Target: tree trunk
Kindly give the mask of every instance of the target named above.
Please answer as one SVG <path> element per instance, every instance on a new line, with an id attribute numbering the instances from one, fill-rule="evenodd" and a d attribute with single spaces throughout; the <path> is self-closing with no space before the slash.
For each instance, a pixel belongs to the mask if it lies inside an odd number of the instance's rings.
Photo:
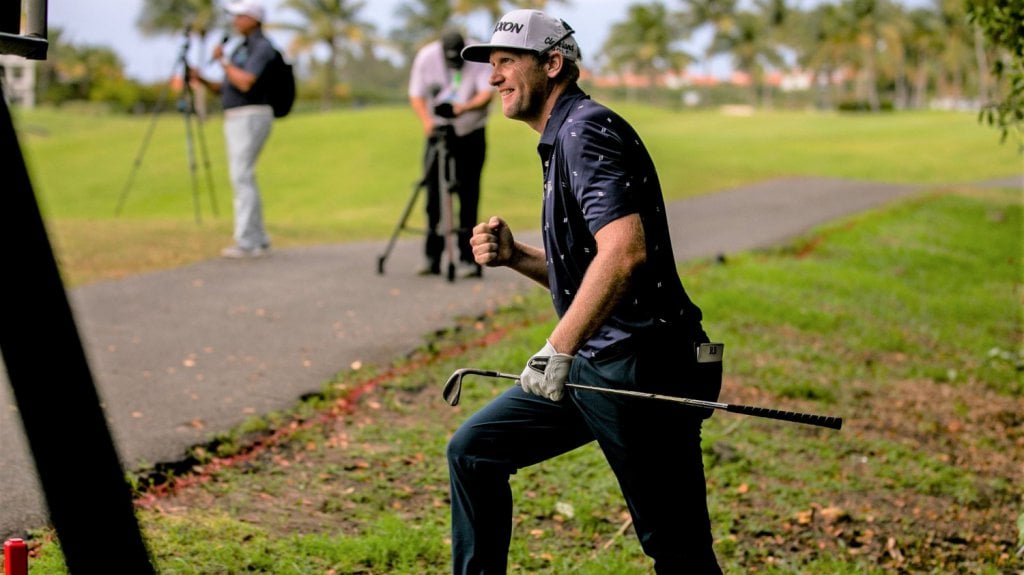
<path id="1" fill-rule="evenodd" d="M 978 68 L 979 93 L 978 94 L 979 100 L 983 105 L 989 102 L 991 97 L 990 84 L 989 67 L 984 47 L 984 39 L 982 31 L 976 21 L 973 26 L 974 30 L 974 46 L 975 56 Z"/>
<path id="2" fill-rule="evenodd" d="M 923 109 L 926 103 L 928 86 L 928 68 L 925 66 L 920 66 L 914 74 L 912 104 L 915 109 Z"/>
<path id="3" fill-rule="evenodd" d="M 330 109 L 334 94 L 333 93 L 336 82 L 337 60 L 337 47 L 333 37 L 329 42 L 329 49 L 328 56 L 323 75 L 323 81 L 321 101 L 321 110 L 325 111 Z"/>

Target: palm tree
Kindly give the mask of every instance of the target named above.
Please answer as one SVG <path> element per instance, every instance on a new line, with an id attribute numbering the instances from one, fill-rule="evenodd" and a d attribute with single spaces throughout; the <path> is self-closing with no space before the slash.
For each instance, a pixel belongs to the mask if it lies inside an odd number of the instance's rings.
<path id="1" fill-rule="evenodd" d="M 888 5 L 887 0 L 848 0 L 843 4 L 850 12 L 851 18 L 847 21 L 850 26 L 848 30 L 859 51 L 859 70 L 856 95 L 858 99 L 866 101 L 870 109 L 875 112 L 881 110 L 881 103 L 878 91 L 878 45 L 880 37 L 880 27 L 886 16 Z"/>
<path id="2" fill-rule="evenodd" d="M 752 103 L 757 104 L 759 95 L 763 97 L 765 92 L 765 72 L 770 67 L 781 68 L 784 61 L 776 44 L 772 41 L 768 25 L 762 15 L 749 11 L 741 11 L 735 15 L 734 26 L 730 32 L 719 31 L 714 37 L 711 47 L 713 53 L 730 55 L 737 70 L 747 73 L 751 79 L 751 91 Z"/>
<path id="3" fill-rule="evenodd" d="M 504 8 L 504 4 L 502 0 L 452 0 L 452 6 L 454 11 L 459 14 L 470 14 L 481 11 L 487 12 L 492 22 L 497 22 L 505 12 Z"/>
<path id="4" fill-rule="evenodd" d="M 688 34 L 692 34 L 703 28 L 710 29 L 712 37 L 720 33 L 730 33 L 735 26 L 735 17 L 737 0 L 682 0 L 683 10 L 680 16 L 684 28 Z M 700 57 L 705 74 L 709 73 L 709 65 L 713 55 L 713 47 L 710 42 L 704 49 Z"/>
<path id="5" fill-rule="evenodd" d="M 135 24 L 144 35 L 185 34 L 187 40 L 192 33 L 199 35 L 200 53 L 204 53 L 209 32 L 217 26 L 220 10 L 216 0 L 144 0 L 141 12 Z"/>
<path id="6" fill-rule="evenodd" d="M 908 67 L 908 43 L 910 36 L 911 24 L 907 12 L 897 3 L 888 4 L 877 28 L 878 38 L 876 43 L 877 69 L 879 85 L 892 90 L 892 103 L 898 109 L 906 108 L 909 98 Z"/>
<path id="7" fill-rule="evenodd" d="M 971 70 L 977 66 L 973 49 L 974 31 L 968 22 L 965 3 L 960 0 L 935 0 L 935 8 L 942 21 L 944 39 L 941 52 L 937 55 L 940 66 L 939 89 L 942 95 L 955 100 L 965 97 L 967 80 L 971 75 Z"/>
<path id="8" fill-rule="evenodd" d="M 646 76 L 649 94 L 654 95 L 657 85 L 657 77 L 665 72 L 673 71 L 682 72 L 692 60 L 691 56 L 685 52 L 676 48 L 676 44 L 686 36 L 686 30 L 678 21 L 670 15 L 664 5 L 659 2 L 648 4 L 630 6 L 625 21 L 614 24 L 606 41 L 602 48 L 610 69 L 617 72 L 629 72 Z"/>
<path id="9" fill-rule="evenodd" d="M 943 41 L 942 24 L 938 14 L 933 10 L 925 8 L 915 8 L 908 13 L 907 18 L 908 22 L 907 37 L 904 43 L 907 53 L 907 61 L 911 92 L 908 103 L 910 108 L 923 108 L 927 97 L 929 80 L 934 76 L 934 56 L 940 52 Z"/>
<path id="10" fill-rule="evenodd" d="M 374 28 L 372 24 L 358 19 L 358 13 L 364 8 L 364 3 L 356 0 L 284 0 L 280 7 L 297 13 L 303 21 L 299 23 L 278 24 L 277 27 L 295 32 L 288 51 L 296 54 L 310 51 L 318 45 L 327 48 L 327 57 L 322 67 L 321 108 L 328 109 L 334 98 L 339 64 L 344 54 L 359 51 L 366 37 L 373 34 Z"/>
<path id="11" fill-rule="evenodd" d="M 130 81 L 125 78 L 123 61 L 110 47 L 99 45 L 76 45 L 66 40 L 67 35 L 62 28 L 54 27 L 48 30 L 48 57 L 39 63 L 36 88 L 39 99 L 58 105 L 71 100 L 84 100 L 117 104 L 125 110 L 137 102 L 139 94 Z"/>
<path id="12" fill-rule="evenodd" d="M 453 24 L 454 9 L 449 0 L 410 0 L 398 6 L 394 14 L 402 25 L 392 32 L 391 42 L 402 54 L 414 54 L 417 48 L 429 41 L 440 37 L 442 31 Z"/>
<path id="13" fill-rule="evenodd" d="M 456 13 L 461 14 L 470 14 L 481 11 L 487 12 L 492 22 L 497 22 L 503 14 L 512 9 L 528 8 L 544 10 L 549 3 L 547 0 L 453 0 L 453 8 Z M 552 0 L 556 3 L 568 4 L 570 0 Z"/>
<path id="14" fill-rule="evenodd" d="M 684 10 L 691 28 L 695 29 L 705 25 L 711 26 L 715 32 L 721 31 L 728 33 L 734 25 L 734 19 L 736 11 L 737 0 L 683 0 Z"/>
<path id="15" fill-rule="evenodd" d="M 865 102 L 872 111 L 880 110 L 880 100 L 878 94 L 878 48 L 880 35 L 879 28 L 882 21 L 887 0 L 843 0 L 839 5 L 821 5 L 813 11 L 809 21 L 816 27 L 814 34 L 818 42 L 806 58 L 809 65 L 813 67 L 825 64 L 850 71 L 854 76 L 854 98 L 858 101 Z"/>
<path id="16" fill-rule="evenodd" d="M 810 11 L 802 15 L 795 24 L 796 37 L 799 48 L 798 53 L 798 64 L 811 71 L 816 85 L 819 89 L 818 102 L 819 107 L 827 108 L 832 107 L 837 89 L 833 82 L 834 73 L 842 68 L 848 59 L 849 47 L 842 34 L 843 18 L 839 8 L 832 4 L 820 4 Z"/>
<path id="17" fill-rule="evenodd" d="M 209 32 L 217 22 L 219 11 L 216 0 L 144 0 L 141 13 L 137 20 L 136 24 L 143 33 L 149 35 L 181 32 L 185 30 L 203 35 Z"/>
<path id="18" fill-rule="evenodd" d="M 755 12 L 760 15 L 764 26 L 765 44 L 775 49 L 768 48 L 766 60 L 772 67 L 781 68 L 784 63 L 782 55 L 782 49 L 793 49 L 792 41 L 789 34 L 792 21 L 796 20 L 794 12 L 787 3 L 787 0 L 754 0 Z M 772 103 L 772 89 L 769 85 L 762 93 L 763 103 L 769 107 Z"/>

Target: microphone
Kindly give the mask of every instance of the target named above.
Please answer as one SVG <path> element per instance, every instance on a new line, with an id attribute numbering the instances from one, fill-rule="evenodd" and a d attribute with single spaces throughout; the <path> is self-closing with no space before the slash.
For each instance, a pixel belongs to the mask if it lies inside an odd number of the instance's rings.
<path id="1" fill-rule="evenodd" d="M 220 44 L 221 47 L 224 47 L 229 41 L 231 37 L 230 33 L 225 33 L 222 38 Z M 211 56 L 209 63 L 209 64 L 213 64 L 216 60 L 216 58 L 212 57 Z"/>

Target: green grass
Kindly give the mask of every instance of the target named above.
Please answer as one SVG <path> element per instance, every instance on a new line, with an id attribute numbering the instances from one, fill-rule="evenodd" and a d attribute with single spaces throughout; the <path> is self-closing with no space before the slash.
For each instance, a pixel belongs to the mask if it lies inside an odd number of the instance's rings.
<path id="1" fill-rule="evenodd" d="M 17 112 L 16 121 L 39 200 L 57 245 L 66 282 L 76 285 L 215 257 L 231 237 L 231 192 L 226 172 L 221 119 L 215 116 L 193 130 L 198 198 L 194 198 L 182 116 L 168 113 L 158 119 L 42 110 Z M 632 105 L 615 106 L 635 125 L 655 157 L 667 199 L 677 199 L 771 178 L 790 176 L 826 176 L 890 182 L 942 185 L 1011 176 L 1024 171 L 1024 160 L 969 114 L 917 112 L 874 116 L 791 112 L 760 112 L 751 117 L 733 117 L 711 112 L 674 112 Z M 277 247 L 388 238 L 421 175 L 422 133 L 411 111 L 400 106 L 295 115 L 276 123 L 259 167 L 268 229 Z M 518 229 L 535 228 L 540 169 L 535 150 L 538 135 L 521 123 L 505 119 L 496 111 L 490 125 L 480 215 L 500 213 Z M 214 193 L 209 190 L 202 143 L 207 151 Z M 201 225 L 194 223 L 197 203 Z M 114 213 L 123 198 L 121 216 Z"/>

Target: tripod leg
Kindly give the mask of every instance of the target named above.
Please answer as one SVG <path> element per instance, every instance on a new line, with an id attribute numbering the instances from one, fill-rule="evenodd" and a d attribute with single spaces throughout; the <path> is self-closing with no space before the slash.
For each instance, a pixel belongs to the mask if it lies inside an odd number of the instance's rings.
<path id="1" fill-rule="evenodd" d="M 187 108 L 183 110 L 183 117 L 185 125 L 187 157 L 189 167 L 192 186 L 194 210 L 196 223 L 201 223 L 199 199 L 198 196 L 198 185 L 196 169 L 196 163 L 193 143 L 192 130 L 192 115 Z M 188 102 L 183 105 L 188 106 Z"/>
<path id="2" fill-rule="evenodd" d="M 447 277 L 449 282 L 453 282 L 455 278 L 455 249 L 453 235 L 455 229 L 452 214 L 453 210 L 452 193 L 452 181 L 454 177 L 454 158 L 448 154 L 447 143 L 443 143 L 440 151 L 439 172 L 440 192 L 441 196 L 442 228 L 444 234 L 445 248 L 447 263 Z"/>
<path id="3" fill-rule="evenodd" d="M 429 213 L 431 200 L 429 187 L 434 163 L 438 161 L 440 144 L 429 141 L 423 163 L 423 175 L 413 188 L 413 193 L 396 224 L 384 252 L 377 259 L 377 273 L 384 275 L 384 263 L 391 253 L 398 235 L 403 229 L 407 229 L 406 225 L 422 189 L 427 189 L 427 209 Z"/>
<path id="4" fill-rule="evenodd" d="M 429 146 L 426 157 L 424 161 L 424 171 L 423 175 L 413 188 L 413 192 L 404 209 L 400 218 L 395 227 L 383 254 L 378 257 L 378 274 L 383 275 L 385 262 L 393 248 L 399 233 L 406 228 L 406 223 L 419 195 L 420 191 L 428 185 L 428 180 L 431 166 L 437 156 L 437 150 L 435 146 Z"/>
<path id="5" fill-rule="evenodd" d="M 218 209 L 216 201 L 214 182 L 212 175 L 211 164 L 204 134 L 204 124 L 201 113 L 194 113 L 197 121 L 197 134 L 200 147 L 200 151 L 207 178 L 207 186 L 210 199 L 211 209 L 214 216 L 218 216 Z"/>
<path id="6" fill-rule="evenodd" d="M 399 233 L 403 230 L 421 189 L 424 187 L 424 183 L 421 179 L 414 188 L 413 192 L 402 213 L 401 217 L 394 230 L 390 238 L 384 253 L 378 257 L 378 274 L 383 275 L 385 262 L 393 248 Z"/>
<path id="7" fill-rule="evenodd" d="M 168 97 L 170 81 L 164 85 L 162 91 L 154 108 L 149 126 L 141 144 L 138 152 L 134 161 L 132 169 L 119 197 L 115 210 L 115 216 L 119 216 L 138 170 L 140 167 L 146 150 L 153 134 L 158 119 L 165 107 Z"/>

